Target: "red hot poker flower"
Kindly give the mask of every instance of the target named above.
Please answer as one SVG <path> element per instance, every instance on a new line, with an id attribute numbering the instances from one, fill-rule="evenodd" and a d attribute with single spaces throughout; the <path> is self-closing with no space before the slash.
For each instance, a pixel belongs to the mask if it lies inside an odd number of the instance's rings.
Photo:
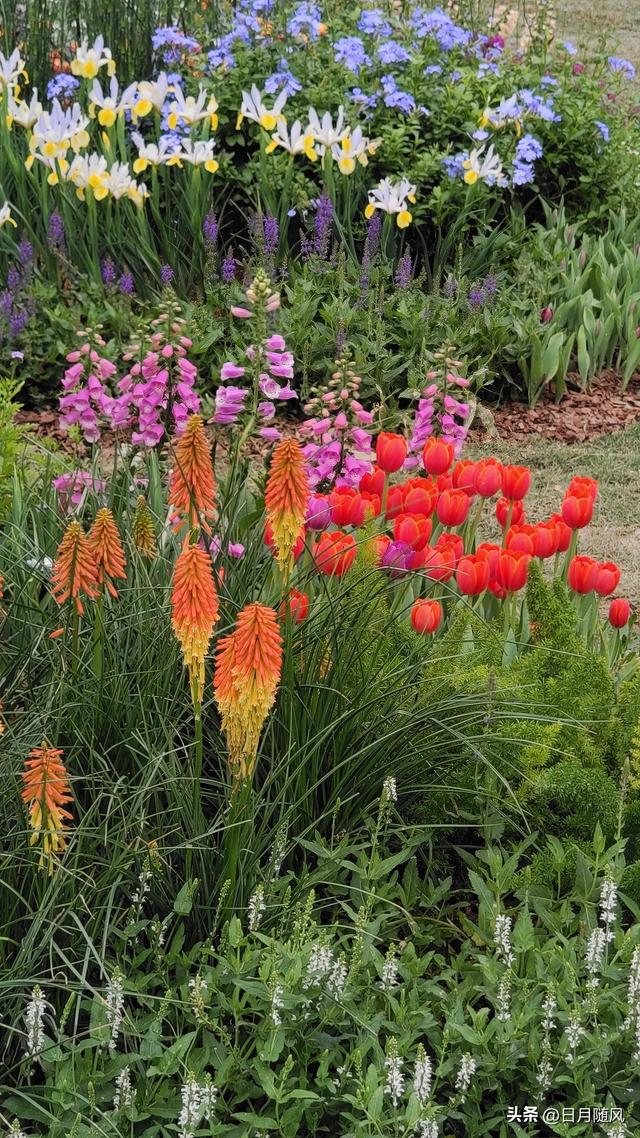
<path id="1" fill-rule="evenodd" d="M 87 537 L 78 521 L 72 521 L 68 525 L 58 549 L 57 557 L 53 567 L 51 582 L 54 599 L 61 605 L 71 599 L 78 615 L 82 615 L 84 611 L 81 592 L 92 599 L 97 597 L 99 589 L 97 568 L 92 549 Z"/>
<path id="2" fill-rule="evenodd" d="M 117 591 L 113 583 L 114 579 L 126 580 L 125 558 L 120 535 L 112 513 L 110 509 L 104 508 L 99 510 L 88 534 L 88 543 L 96 563 L 98 580 L 101 585 L 105 585 L 112 597 L 117 597 Z"/>
<path id="3" fill-rule="evenodd" d="M 53 871 L 56 857 L 66 849 L 65 832 L 68 828 L 66 824 L 72 817 L 71 812 L 65 808 L 72 800 L 67 772 L 61 757 L 64 751 L 43 745 L 39 748 L 34 748 L 25 762 L 25 769 L 22 775 L 23 785 L 22 798 L 29 810 L 29 822 L 33 831 L 30 837 L 30 844 L 35 845 L 42 842 L 42 849 L 39 863 L 42 868 L 46 864 L 50 875 Z"/>
<path id="4" fill-rule="evenodd" d="M 169 504 L 180 516 L 182 525 L 185 519 L 190 529 L 195 529 L 199 524 L 206 533 L 211 533 L 209 524 L 215 513 L 215 481 L 210 451 L 204 429 L 202 417 L 198 415 L 191 415 L 175 449 L 175 459 L 170 482 Z"/>

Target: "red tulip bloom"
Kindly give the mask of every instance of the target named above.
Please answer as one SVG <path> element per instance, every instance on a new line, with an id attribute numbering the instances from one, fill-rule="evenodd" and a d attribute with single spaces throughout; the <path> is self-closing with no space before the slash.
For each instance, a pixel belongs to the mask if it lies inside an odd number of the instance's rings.
<path id="1" fill-rule="evenodd" d="M 432 519 L 419 515 L 414 515 L 403 513 L 396 517 L 394 523 L 394 539 L 409 545 L 415 552 L 424 549 L 428 542 L 432 531 Z"/>
<path id="2" fill-rule="evenodd" d="M 535 538 L 536 526 L 524 524 L 522 525 L 512 525 L 505 535 L 505 548 L 527 553 L 532 557 L 535 552 Z"/>
<path id="3" fill-rule="evenodd" d="M 364 474 L 361 478 L 359 484 L 359 490 L 364 493 L 376 494 L 381 497 L 384 485 L 384 471 L 377 466 L 374 466 L 373 470 Z"/>
<path id="4" fill-rule="evenodd" d="M 456 527 L 462 525 L 468 516 L 471 503 L 470 497 L 463 490 L 446 490 L 438 497 L 437 510 L 438 520 L 444 525 Z"/>
<path id="5" fill-rule="evenodd" d="M 464 550 L 464 543 L 462 537 L 458 534 L 448 531 L 443 531 L 439 536 L 435 544 L 436 548 L 452 547 L 454 554 L 456 563 L 463 556 Z"/>
<path id="6" fill-rule="evenodd" d="M 624 628 L 630 619 L 631 611 L 631 605 L 627 598 L 617 598 L 611 601 L 609 609 L 609 621 L 614 628 Z"/>
<path id="7" fill-rule="evenodd" d="M 314 551 L 314 559 L 316 567 L 321 573 L 330 576 L 341 576 L 351 568 L 356 556 L 357 549 L 354 536 L 340 531 L 323 531 Z"/>
<path id="8" fill-rule="evenodd" d="M 500 497 L 497 502 L 495 509 L 495 515 L 498 522 L 504 530 L 509 516 L 509 512 L 511 509 L 511 525 L 518 525 L 526 523 L 526 515 L 522 501 L 511 501 L 505 497 Z"/>
<path id="9" fill-rule="evenodd" d="M 292 550 L 294 561 L 299 558 L 305 547 L 305 531 L 303 526 Z M 271 550 L 275 552 L 275 544 L 271 525 L 268 522 L 265 526 L 264 539 L 265 543 Z"/>
<path id="10" fill-rule="evenodd" d="M 387 520 L 391 520 L 404 511 L 404 506 L 403 495 L 404 491 L 402 485 L 397 485 L 389 487 L 387 498 L 386 511 L 386 516 Z"/>
<path id="11" fill-rule="evenodd" d="M 350 486 L 341 486 L 333 489 L 328 497 L 333 523 L 339 527 L 350 526 L 358 527 L 364 522 L 365 514 L 365 504 L 359 492 Z"/>
<path id="12" fill-rule="evenodd" d="M 553 523 L 556 527 L 558 539 L 558 545 L 557 552 L 563 553 L 567 551 L 571 542 L 572 530 L 563 519 L 561 514 L 556 513 L 552 515 L 547 524 Z"/>
<path id="13" fill-rule="evenodd" d="M 424 634 L 433 634 L 438 628 L 442 622 L 443 614 L 442 607 L 439 601 L 426 599 L 418 599 L 411 608 L 411 620 L 412 626 L 417 633 Z"/>
<path id="14" fill-rule="evenodd" d="M 407 441 L 402 435 L 389 432 L 381 432 L 378 436 L 376 442 L 376 461 L 381 470 L 388 474 L 398 471 L 403 465 L 406 459 L 408 451 Z"/>
<path id="15" fill-rule="evenodd" d="M 470 460 L 462 460 L 457 462 L 452 471 L 452 484 L 455 489 L 464 490 L 468 495 L 473 496 L 475 489 L 476 463 Z"/>
<path id="16" fill-rule="evenodd" d="M 364 509 L 364 519 L 368 520 L 379 515 L 381 508 L 381 500 L 379 495 L 364 491 L 360 491 Z"/>
<path id="17" fill-rule="evenodd" d="M 423 465 L 428 474 L 435 476 L 445 473 L 450 468 L 455 456 L 454 446 L 436 437 L 431 437 L 427 441 L 423 449 L 422 456 Z"/>
<path id="18" fill-rule="evenodd" d="M 476 556 L 484 559 L 489 566 L 490 574 L 490 581 L 497 581 L 499 560 L 502 549 L 500 545 L 493 543 L 483 543 L 476 549 Z"/>
<path id="19" fill-rule="evenodd" d="M 621 572 L 618 566 L 612 562 L 599 563 L 598 570 L 598 576 L 595 588 L 597 593 L 604 597 L 609 596 L 614 592 L 620 582 Z"/>
<path id="20" fill-rule="evenodd" d="M 489 591 L 499 600 L 504 600 L 507 596 L 507 590 L 496 580 L 490 580 L 488 587 Z"/>
<path id="21" fill-rule="evenodd" d="M 550 520 L 539 523 L 533 527 L 534 555 L 542 560 L 553 556 L 558 552 L 560 537 L 559 526 L 554 520 Z"/>
<path id="22" fill-rule="evenodd" d="M 290 614 L 292 620 L 296 623 L 301 623 L 306 619 L 309 609 L 309 600 L 307 594 L 296 589 L 292 588 L 287 599 L 283 601 L 280 607 L 280 616 L 283 621 L 287 619 L 287 615 Z"/>
<path id="23" fill-rule="evenodd" d="M 492 458 L 482 459 L 477 463 L 475 468 L 474 489 L 476 494 L 486 498 L 491 497 L 501 489 L 502 479 L 502 465 L 496 458 Z"/>
<path id="24" fill-rule="evenodd" d="M 525 552 L 507 549 L 500 552 L 497 569 L 497 583 L 503 587 L 507 592 L 517 591 L 525 586 L 527 580 L 528 568 L 531 556 Z"/>
<path id="25" fill-rule="evenodd" d="M 430 579 L 441 582 L 447 582 L 452 578 L 457 561 L 456 552 L 454 546 L 448 543 L 440 546 L 432 547 L 427 546 L 419 555 L 424 558 L 423 565 L 425 573 Z"/>
<path id="26" fill-rule="evenodd" d="M 598 492 L 598 484 L 597 480 L 584 476 L 574 476 L 571 480 L 568 488 L 566 492 L 567 496 L 573 495 L 578 496 L 582 496 L 586 494 L 591 497 L 594 502 L 596 501 Z"/>
<path id="27" fill-rule="evenodd" d="M 596 560 L 587 556 L 574 556 L 569 565 L 567 579 L 570 588 L 579 594 L 587 594 L 595 590 L 599 574 L 599 566 Z"/>
<path id="28" fill-rule="evenodd" d="M 461 558 L 456 569 L 456 581 L 461 594 L 472 596 L 481 594 L 488 587 L 490 575 L 490 568 L 488 560 L 481 556 L 471 554 Z"/>
<path id="29" fill-rule="evenodd" d="M 403 489 L 403 513 L 421 515 L 428 517 L 434 512 L 437 500 L 436 490 L 430 479 L 420 478 L 412 478 L 407 481 Z"/>
<path id="30" fill-rule="evenodd" d="M 375 550 L 376 564 L 379 565 L 382 563 L 382 559 L 387 549 L 391 543 L 391 538 L 385 534 L 377 534 L 372 538 L 373 544 Z"/>
<path id="31" fill-rule="evenodd" d="M 521 501 L 526 495 L 529 489 L 531 482 L 531 472 L 529 468 L 525 466 L 509 465 L 503 467 L 501 478 L 502 491 L 504 496 L 510 501 Z"/>
<path id="32" fill-rule="evenodd" d="M 573 530 L 585 527 L 592 519 L 594 508 L 594 500 L 589 493 L 582 493 L 579 495 L 567 493 L 562 503 L 561 509 L 563 521 Z"/>

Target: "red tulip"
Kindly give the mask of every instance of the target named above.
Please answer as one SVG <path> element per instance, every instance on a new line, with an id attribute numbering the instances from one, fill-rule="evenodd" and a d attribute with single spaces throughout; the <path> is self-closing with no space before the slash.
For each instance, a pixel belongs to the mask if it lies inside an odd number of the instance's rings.
<path id="1" fill-rule="evenodd" d="M 558 538 L 558 547 L 557 552 L 566 552 L 571 542 L 572 530 L 563 519 L 561 514 L 552 514 L 548 524 L 552 523 L 556 526 Z"/>
<path id="2" fill-rule="evenodd" d="M 604 597 L 611 595 L 615 590 L 620 582 L 621 572 L 618 566 L 612 562 L 599 563 L 598 570 L 598 576 L 595 588 L 597 593 Z"/>
<path id="3" fill-rule="evenodd" d="M 445 544 L 441 546 L 431 547 L 427 546 L 421 553 L 425 573 L 430 579 L 441 582 L 448 582 L 453 575 L 457 559 L 454 546 L 450 544 Z"/>
<path id="4" fill-rule="evenodd" d="M 385 515 L 387 520 L 391 520 L 404 511 L 403 488 L 401 485 L 397 485 L 389 487 L 387 498 L 386 510 Z"/>
<path id="5" fill-rule="evenodd" d="M 462 460 L 457 462 L 452 471 L 452 484 L 455 489 L 459 489 L 464 491 L 471 496 L 475 493 L 475 485 L 476 463 L 470 460 Z"/>
<path id="6" fill-rule="evenodd" d="M 631 606 L 629 600 L 625 598 L 617 598 L 611 601 L 609 608 L 609 621 L 614 628 L 623 628 L 628 623 L 631 613 Z"/>
<path id="7" fill-rule="evenodd" d="M 436 476 L 444 473 L 450 468 L 455 456 L 454 446 L 436 437 L 430 437 L 423 448 L 422 459 L 425 470 L 430 474 Z"/>
<path id="8" fill-rule="evenodd" d="M 499 559 L 502 549 L 500 545 L 493 543 L 483 543 L 476 549 L 476 556 L 481 557 L 488 563 L 490 572 L 490 580 L 493 581 L 497 580 Z"/>
<path id="9" fill-rule="evenodd" d="M 511 510 L 511 524 L 519 525 L 525 523 L 526 519 L 526 515 L 522 501 L 516 501 L 512 502 L 505 497 L 500 497 L 496 503 L 495 511 L 495 515 L 498 522 L 504 530 Z"/>
<path id="10" fill-rule="evenodd" d="M 464 550 L 464 543 L 462 537 L 458 534 L 445 530 L 439 536 L 435 544 L 435 548 L 440 549 L 446 547 L 452 547 L 456 563 L 463 556 Z"/>
<path id="11" fill-rule="evenodd" d="M 509 592 L 517 591 L 525 586 L 527 580 L 528 568 L 531 557 L 526 552 L 502 549 L 499 556 L 497 570 L 497 583 Z"/>
<path id="12" fill-rule="evenodd" d="M 547 323 L 551 321 L 554 315 L 554 311 L 552 307 L 547 306 L 542 308 L 540 315 L 540 318 L 543 323 Z"/>
<path id="13" fill-rule="evenodd" d="M 595 590 L 599 573 L 599 565 L 593 558 L 586 556 L 574 556 L 569 565 L 567 579 L 570 588 L 579 594 L 586 594 Z"/>
<path id="14" fill-rule="evenodd" d="M 535 538 L 536 526 L 524 524 L 522 525 L 512 525 L 505 535 L 505 548 L 528 553 L 531 557 L 535 552 Z"/>
<path id="15" fill-rule="evenodd" d="M 314 559 L 316 567 L 321 573 L 330 576 L 341 576 L 351 568 L 356 556 L 357 549 L 354 536 L 340 531 L 323 531 L 314 551 Z"/>
<path id="16" fill-rule="evenodd" d="M 333 523 L 338 526 L 360 526 L 364 522 L 365 514 L 365 504 L 359 492 L 350 486 L 341 486 L 333 489 L 328 497 Z"/>
<path id="17" fill-rule="evenodd" d="M 471 554 L 461 558 L 456 569 L 456 581 L 459 589 L 462 594 L 471 596 L 480 594 L 488 587 L 490 575 L 489 561 L 480 555 Z"/>
<path id="18" fill-rule="evenodd" d="M 286 620 L 288 614 L 290 614 L 292 619 L 295 623 L 301 623 L 307 618 L 309 607 L 309 600 L 307 594 L 296 589 L 292 588 L 287 599 L 283 601 L 280 607 L 281 620 Z"/>
<path id="19" fill-rule="evenodd" d="M 419 599 L 413 603 L 411 611 L 411 623 L 415 631 L 421 634 L 433 634 L 438 628 L 442 622 L 443 614 L 442 607 L 439 601 L 426 599 Z"/>
<path id="20" fill-rule="evenodd" d="M 305 531 L 303 526 L 293 548 L 293 554 L 295 561 L 299 558 L 305 547 Z M 274 549 L 274 540 L 271 526 L 268 522 L 265 526 L 264 539 L 265 544 L 272 550 Z"/>
<path id="21" fill-rule="evenodd" d="M 571 480 L 566 493 L 568 495 L 580 496 L 587 494 L 592 497 L 593 501 L 596 502 L 598 491 L 598 484 L 597 480 L 584 476 L 574 476 Z"/>
<path id="22" fill-rule="evenodd" d="M 360 491 L 378 495 L 381 498 L 384 486 L 384 471 L 377 466 L 374 466 L 373 470 L 364 474 L 360 479 L 359 486 Z"/>
<path id="23" fill-rule="evenodd" d="M 541 559 L 552 557 L 558 552 L 560 538 L 559 527 L 555 521 L 549 520 L 537 524 L 533 529 L 534 555 Z"/>
<path id="24" fill-rule="evenodd" d="M 592 519 L 594 508 L 594 500 L 589 494 L 585 493 L 579 496 L 566 494 L 561 507 L 562 517 L 566 524 L 573 530 L 585 527 Z"/>
<path id="25" fill-rule="evenodd" d="M 380 565 L 385 552 L 391 543 L 391 538 L 385 534 L 377 534 L 372 538 L 375 551 L 376 564 Z"/>
<path id="26" fill-rule="evenodd" d="M 494 457 L 480 460 L 476 465 L 475 472 L 474 489 L 476 493 L 485 498 L 492 497 L 501 488 L 502 470 L 502 464 Z"/>
<path id="27" fill-rule="evenodd" d="M 422 515 L 428 517 L 434 512 L 437 499 L 435 488 L 430 479 L 420 478 L 412 478 L 405 483 L 403 491 L 403 509 L 405 513 Z"/>
<path id="28" fill-rule="evenodd" d="M 437 506 L 437 516 L 441 524 L 455 527 L 463 524 L 468 515 L 471 503 L 470 497 L 463 490 L 446 490 L 439 495 Z"/>
<path id="29" fill-rule="evenodd" d="M 424 549 L 428 542 L 432 531 L 432 519 L 419 515 L 404 514 L 398 514 L 394 521 L 394 539 L 409 545 L 415 552 Z"/>
<path id="30" fill-rule="evenodd" d="M 508 500 L 513 502 L 522 500 L 526 495 L 529 489 L 531 482 L 531 472 L 529 468 L 525 466 L 509 465 L 503 467 L 501 478 L 502 490 L 503 494 Z"/>
<path id="31" fill-rule="evenodd" d="M 378 516 L 381 510 L 381 500 L 379 495 L 371 493 L 365 491 L 361 491 L 361 496 L 364 507 L 364 514 L 365 520 Z"/>
<path id="32" fill-rule="evenodd" d="M 381 470 L 386 473 L 393 473 L 401 469 L 407 456 L 408 450 L 407 440 L 402 435 L 389 432 L 381 432 L 378 436 L 376 442 L 376 461 Z"/>

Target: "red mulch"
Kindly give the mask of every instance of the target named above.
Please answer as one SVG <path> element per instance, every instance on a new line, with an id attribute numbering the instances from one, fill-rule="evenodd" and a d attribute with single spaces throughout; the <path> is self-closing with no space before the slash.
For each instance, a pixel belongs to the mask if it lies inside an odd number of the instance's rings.
<path id="1" fill-rule="evenodd" d="M 502 439 L 520 441 L 536 436 L 569 444 L 580 443 L 624 429 L 640 419 L 640 377 L 634 378 L 623 392 L 619 374 L 609 370 L 594 380 L 588 391 L 571 391 L 557 404 L 552 397 L 544 397 L 532 408 L 516 403 L 497 408 L 493 412 L 496 431 Z"/>

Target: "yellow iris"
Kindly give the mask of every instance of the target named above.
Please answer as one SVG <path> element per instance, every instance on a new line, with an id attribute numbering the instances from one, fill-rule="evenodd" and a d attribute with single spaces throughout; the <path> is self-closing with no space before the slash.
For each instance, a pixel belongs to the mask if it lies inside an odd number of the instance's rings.
<path id="1" fill-rule="evenodd" d="M 205 170 L 212 174 L 218 170 L 219 166 L 218 161 L 211 159 L 205 162 Z"/>
<path id="2" fill-rule="evenodd" d="M 366 218 L 369 219 L 373 217 L 375 210 L 375 206 L 372 204 L 368 204 L 365 209 L 364 213 Z"/>
<path id="3" fill-rule="evenodd" d="M 354 159 L 347 155 L 345 155 L 338 160 L 338 164 L 340 172 L 345 175 L 351 175 L 355 169 L 355 163 Z"/>
<path id="4" fill-rule="evenodd" d="M 474 170 L 469 169 L 465 173 L 463 178 L 464 182 L 468 185 L 472 185 L 476 183 L 478 179 L 478 173 Z"/>
<path id="5" fill-rule="evenodd" d="M 98 120 L 101 125 L 108 128 L 112 126 L 115 122 L 117 117 L 116 111 L 111 108 L 102 108 L 98 115 Z"/>
<path id="6" fill-rule="evenodd" d="M 134 115 L 138 117 L 145 117 L 151 110 L 153 105 L 150 99 L 140 98 L 134 107 Z"/>
<path id="7" fill-rule="evenodd" d="M 147 159 L 140 157 L 134 161 L 133 166 L 133 170 L 135 174 L 139 174 L 143 172 L 147 167 L 149 163 Z"/>
<path id="8" fill-rule="evenodd" d="M 412 216 L 410 212 L 406 210 L 401 210 L 397 215 L 396 220 L 398 228 L 403 229 L 409 226 L 412 220 Z"/>
<path id="9" fill-rule="evenodd" d="M 274 130 L 277 124 L 277 117 L 271 113 L 264 113 L 260 119 L 260 124 L 265 130 L 270 131 Z"/>

